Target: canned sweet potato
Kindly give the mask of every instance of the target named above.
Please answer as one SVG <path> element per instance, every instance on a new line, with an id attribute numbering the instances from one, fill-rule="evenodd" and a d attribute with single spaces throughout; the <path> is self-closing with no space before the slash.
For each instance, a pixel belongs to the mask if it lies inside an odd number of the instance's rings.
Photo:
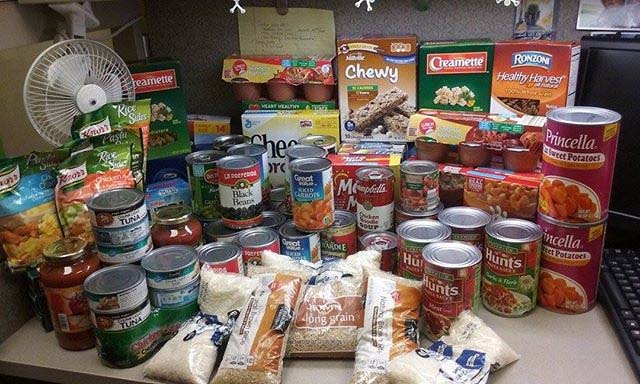
<path id="1" fill-rule="evenodd" d="M 321 254 L 323 260 L 340 259 L 346 259 L 347 256 L 354 254 L 357 250 L 356 216 L 352 213 L 347 211 L 337 210 L 335 213 L 335 220 L 332 226 L 320 232 L 321 242 Z"/>
<path id="2" fill-rule="evenodd" d="M 356 177 L 357 181 L 356 188 L 357 210 L 358 235 L 362 236 L 368 232 L 392 230 L 394 226 L 394 173 L 391 168 L 382 166 L 366 166 L 356 170 Z"/>
<path id="3" fill-rule="evenodd" d="M 397 227 L 398 242 L 398 257 L 396 270 L 395 274 L 402 277 L 417 280 L 422 280 L 424 272 L 424 262 L 422 253 L 425 246 L 431 243 L 439 241 L 448 240 L 451 235 L 451 229 L 437 221 L 429 219 L 408 220 Z"/>
<path id="4" fill-rule="evenodd" d="M 331 226 L 335 222 L 334 211 L 334 204 L 332 174 L 332 166 L 330 161 L 324 158 L 305 158 L 292 161 L 290 165 L 290 174 L 293 220 L 295 225 L 298 230 L 310 232 L 323 230 Z"/>
<path id="5" fill-rule="evenodd" d="M 389 272 L 395 272 L 398 255 L 398 239 L 395 233 L 389 232 L 372 232 L 367 234 L 360 239 L 360 250 L 376 250 L 381 252 L 381 262 L 380 269 Z"/>
<path id="6" fill-rule="evenodd" d="M 223 222 L 226 227 L 237 229 L 244 229 L 259 225 L 263 219 L 262 213 L 263 209 L 262 203 L 261 172 L 259 161 L 247 156 L 228 156 L 218 160 L 218 174 L 220 198 Z"/>

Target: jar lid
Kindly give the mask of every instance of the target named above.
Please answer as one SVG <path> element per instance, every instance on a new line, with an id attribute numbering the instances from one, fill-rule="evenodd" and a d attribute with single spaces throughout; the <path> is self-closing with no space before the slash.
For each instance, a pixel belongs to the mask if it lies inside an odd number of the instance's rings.
<path id="1" fill-rule="evenodd" d="M 190 207 L 183 204 L 173 204 L 160 208 L 156 213 L 156 223 L 162 225 L 171 225 L 184 223 L 188 221 L 192 216 L 192 210 Z"/>
<path id="2" fill-rule="evenodd" d="M 87 251 L 86 249 L 88 244 L 85 240 L 77 237 L 71 237 L 69 238 L 63 238 L 52 243 L 43 250 L 43 254 L 46 261 L 57 262 L 64 262 L 77 259 L 85 255 Z"/>

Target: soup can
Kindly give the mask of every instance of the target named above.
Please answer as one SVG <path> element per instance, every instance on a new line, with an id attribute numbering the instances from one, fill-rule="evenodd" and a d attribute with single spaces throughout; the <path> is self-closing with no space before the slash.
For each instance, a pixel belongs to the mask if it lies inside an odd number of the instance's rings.
<path id="1" fill-rule="evenodd" d="M 366 166 L 359 168 L 356 172 L 356 189 L 358 235 L 362 236 L 371 231 L 382 231 L 393 230 L 394 226 L 394 187 L 395 179 L 393 170 L 391 168 L 382 166 Z"/>
<path id="2" fill-rule="evenodd" d="M 203 265 L 207 264 L 215 272 L 223 272 L 245 274 L 245 268 L 242 255 L 242 249 L 236 243 L 230 242 L 217 242 L 213 243 L 207 244 L 199 248 L 198 253 L 199 262 Z"/>
<path id="3" fill-rule="evenodd" d="M 264 146 L 250 143 L 242 143 L 234 146 L 228 149 L 227 153 L 230 155 L 240 155 L 252 157 L 259 162 L 261 172 L 260 172 L 262 192 L 262 197 L 264 209 L 268 209 L 270 206 L 270 192 L 271 188 L 269 180 L 269 166 L 267 150 Z"/>
<path id="4" fill-rule="evenodd" d="M 438 216 L 438 220 L 449 227 L 452 231 L 450 239 L 470 244 L 477 247 L 482 252 L 484 248 L 485 226 L 490 223 L 492 219 L 491 215 L 481 209 L 470 207 L 451 207 L 443 210 Z"/>
<path id="5" fill-rule="evenodd" d="M 431 243 L 439 241 L 448 240 L 451 235 L 451 229 L 443 224 L 437 221 L 429 219 L 420 219 L 416 220 L 409 220 L 399 225 L 397 229 L 398 241 L 398 258 L 395 274 L 401 277 L 417 280 L 422 280 L 424 272 L 424 261 L 422 253 L 425 246 Z"/>
<path id="6" fill-rule="evenodd" d="M 397 235 L 391 232 L 371 232 L 360 238 L 360 250 L 378 250 L 381 254 L 381 262 L 380 269 L 389 272 L 395 272 L 398 255 L 398 239 Z"/>
<path id="7" fill-rule="evenodd" d="M 321 242 L 321 252 L 323 260 L 340 259 L 346 259 L 346 257 L 357 252 L 357 245 L 356 216 L 350 212 L 340 210 L 336 210 L 334 224 L 330 227 L 320 232 Z"/>
<path id="8" fill-rule="evenodd" d="M 84 287 L 90 309 L 103 314 L 120 313 L 129 311 L 146 301 L 148 296 L 148 291 L 144 269 L 139 266 L 127 264 L 107 267 L 96 271 L 85 280 Z"/>
<path id="9" fill-rule="evenodd" d="M 303 263 L 315 267 L 321 264 L 320 234 L 317 232 L 300 232 L 291 220 L 280 227 L 279 231 L 280 239 L 280 246 L 281 254 L 288 256 L 295 260 L 299 260 Z"/>
<path id="10" fill-rule="evenodd" d="M 274 229 L 268 228 L 258 227 L 245 230 L 238 234 L 236 238 L 236 241 L 242 249 L 243 260 L 244 264 L 261 265 L 261 260 L 262 252 L 268 250 L 276 253 L 280 253 L 280 241 L 278 233 Z"/>
<path id="11" fill-rule="evenodd" d="M 482 254 L 480 250 L 472 245 L 450 240 L 434 242 L 425 246 L 422 253 L 425 266 L 423 280 L 422 309 L 421 313 L 424 332 L 432 341 L 436 341 L 439 337 L 447 333 L 452 323 L 461 312 L 470 309 L 477 312 L 480 304 L 480 293 Z"/>
<path id="12" fill-rule="evenodd" d="M 220 200 L 222 211 L 222 217 L 224 225 L 230 228 L 239 229 L 245 229 L 259 225 L 263 221 L 262 191 L 260 183 L 260 165 L 258 161 L 248 156 L 228 156 L 218 161 L 218 172 L 220 195 Z"/>
<path id="13" fill-rule="evenodd" d="M 192 192 L 192 203 L 193 213 L 197 216 L 205 220 L 214 220 L 221 217 L 221 213 L 217 165 L 219 160 L 226 156 L 226 152 L 211 150 L 194 152 L 185 157 L 185 161 L 187 162 L 188 176 Z"/>
<path id="14" fill-rule="evenodd" d="M 428 219 L 437 220 L 439 213 L 445 208 L 442 202 L 436 208 L 430 211 L 424 212 L 407 212 L 403 211 L 399 204 L 396 204 L 395 213 L 395 223 L 396 227 L 402 223 L 409 220 L 422 219 Z"/>
<path id="15" fill-rule="evenodd" d="M 285 154 L 285 159 L 284 176 L 285 180 L 284 191 L 284 201 L 286 208 L 290 211 L 292 210 L 291 181 L 290 165 L 292 161 L 305 158 L 326 158 L 328 154 L 326 149 L 313 145 L 296 144 L 286 149 Z"/>
<path id="16" fill-rule="evenodd" d="M 293 221 L 298 230 L 310 232 L 319 231 L 330 227 L 335 222 L 332 171 L 332 165 L 330 160 L 323 158 L 305 158 L 295 160 L 290 163 L 290 176 L 292 203 Z"/>
<path id="17" fill-rule="evenodd" d="M 219 136 L 214 139 L 212 143 L 212 149 L 216 151 L 226 152 L 233 146 L 245 143 L 251 143 L 250 137 L 242 135 L 236 134 L 232 134 L 226 135 Z"/>
<path id="18" fill-rule="evenodd" d="M 538 210 L 543 214 L 561 222 L 591 223 L 599 222 L 607 216 L 612 184 L 620 125 L 621 115 L 615 112 L 600 108 L 582 106 L 557 108 L 547 112 L 542 159 L 542 172 L 545 176 L 540 188 Z"/>
<path id="19" fill-rule="evenodd" d="M 160 289 L 170 289 L 183 286 L 195 279 L 199 274 L 198 252 L 193 247 L 184 245 L 173 245 L 156 249 L 150 252 L 142 259 L 141 264 L 146 273 L 147 283 L 149 288 Z"/>
<path id="20" fill-rule="evenodd" d="M 439 169 L 438 164 L 430 161 L 422 160 L 410 160 L 402 163 L 400 167 L 400 203 L 401 209 L 405 212 L 427 212 L 435 209 L 440 205 L 439 192 Z"/>
<path id="21" fill-rule="evenodd" d="M 574 314 L 587 312 L 595 306 L 598 289 L 598 283 L 606 230 L 606 219 L 593 223 L 574 224 L 564 223 L 539 213 L 537 223 L 543 230 L 541 265 L 538 289 L 538 305 L 549 310 L 556 312 Z"/>
<path id="22" fill-rule="evenodd" d="M 277 231 L 279 227 L 287 221 L 286 216 L 279 212 L 275 211 L 263 211 L 263 221 L 259 227 L 264 227 L 273 229 Z"/>
<path id="23" fill-rule="evenodd" d="M 533 309 L 536 304 L 543 232 L 537 224 L 521 219 L 502 219 L 486 225 L 485 252 L 483 261 L 482 298 L 485 308 L 498 315 L 509 317 L 517 317 L 525 315 Z"/>
<path id="24" fill-rule="evenodd" d="M 222 219 L 218 219 L 207 224 L 204 231 L 204 236 L 206 243 L 221 242 L 230 242 L 234 241 L 238 233 L 242 231 L 241 229 L 235 229 L 229 228 L 225 226 Z"/>
<path id="25" fill-rule="evenodd" d="M 199 292 L 200 280 L 199 276 L 195 276 L 197 277 L 184 286 L 167 289 L 149 289 L 149 298 L 152 305 L 158 308 L 176 308 L 184 306 L 197 301 Z"/>
<path id="26" fill-rule="evenodd" d="M 337 147 L 337 140 L 335 137 L 327 135 L 309 135 L 299 139 L 298 143 L 303 145 L 307 145 L 320 147 L 327 150 L 328 154 L 335 154 Z"/>

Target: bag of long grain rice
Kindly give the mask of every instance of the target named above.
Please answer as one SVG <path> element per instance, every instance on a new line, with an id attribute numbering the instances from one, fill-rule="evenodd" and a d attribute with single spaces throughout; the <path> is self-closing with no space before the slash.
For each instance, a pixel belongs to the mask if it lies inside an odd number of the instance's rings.
<path id="1" fill-rule="evenodd" d="M 364 319 L 364 327 L 359 331 L 354 374 L 351 379 L 350 384 L 376 384 L 389 383 L 389 379 L 387 374 L 389 362 L 395 358 L 418 348 L 418 332 L 417 328 L 421 295 L 421 282 L 406 279 L 382 272 L 369 272 Z"/>
<path id="2" fill-rule="evenodd" d="M 227 322 L 227 313 L 234 310 L 239 310 L 243 308 L 254 290 L 258 287 L 259 281 L 239 274 L 217 272 L 207 264 L 202 266 L 200 277 L 200 285 L 198 301 L 201 312 L 211 315 L 216 315 L 219 321 L 223 323 Z"/>
<path id="3" fill-rule="evenodd" d="M 284 273 L 290 275 L 298 277 L 305 283 L 313 276 L 316 274 L 316 270 L 311 267 L 291 258 L 287 256 L 278 254 L 271 251 L 267 250 L 262 252 L 261 265 L 248 264 L 247 269 L 247 277 L 255 277 L 262 274 Z"/>

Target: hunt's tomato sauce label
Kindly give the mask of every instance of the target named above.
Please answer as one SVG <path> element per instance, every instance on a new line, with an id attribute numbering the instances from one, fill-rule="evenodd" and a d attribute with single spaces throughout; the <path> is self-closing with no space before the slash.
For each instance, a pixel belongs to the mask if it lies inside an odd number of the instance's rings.
<path id="1" fill-rule="evenodd" d="M 357 211 L 358 232 L 359 236 L 364 236 L 367 232 L 376 231 L 382 231 L 391 230 L 394 225 L 394 174 L 392 169 L 388 167 L 379 166 L 361 167 L 356 173 L 357 182 L 356 187 Z"/>
<path id="2" fill-rule="evenodd" d="M 263 219 L 261 176 L 260 163 L 256 160 L 247 156 L 228 156 L 218 161 L 218 175 L 220 198 L 220 203 L 222 210 L 222 218 L 226 227 L 237 229 L 248 228 L 259 225 Z"/>

